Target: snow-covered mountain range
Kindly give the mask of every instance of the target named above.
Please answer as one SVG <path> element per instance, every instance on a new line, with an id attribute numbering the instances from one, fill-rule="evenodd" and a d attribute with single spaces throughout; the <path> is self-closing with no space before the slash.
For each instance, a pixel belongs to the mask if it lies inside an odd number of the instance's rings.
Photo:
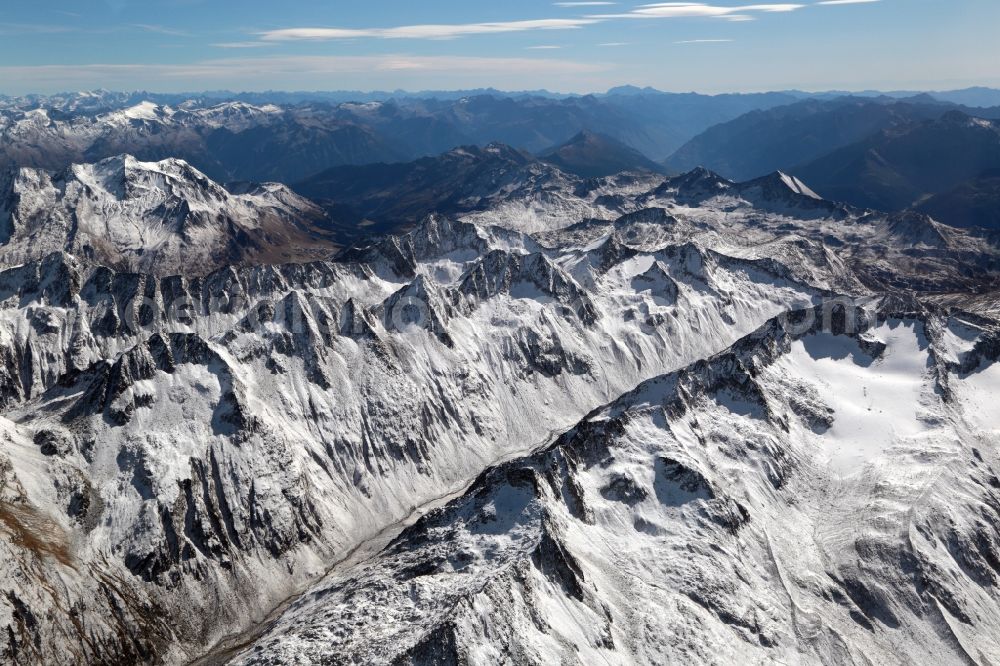
<path id="1" fill-rule="evenodd" d="M 337 164 L 357 164 L 404 157 L 381 138 L 347 114 L 326 106 L 300 108 L 230 102 L 208 105 L 193 100 L 173 107 L 145 101 L 130 106 L 70 114 L 46 107 L 0 111 L 0 165 L 61 170 L 74 163 L 90 163 L 127 153 L 150 162 L 173 158 L 183 159 L 221 182 L 246 180 L 292 182 Z"/>
<path id="2" fill-rule="evenodd" d="M 289 233 L 313 207 L 277 185 L 234 195 L 178 160 L 153 164 L 122 158 L 57 173 L 20 170 L 7 183 L 4 251 L 21 258 L 0 273 L 0 655 L 14 663 L 291 663 L 549 663 L 906 662 L 931 654 L 936 663 L 985 663 L 995 652 L 998 609 L 998 427 L 990 406 L 999 389 L 1000 241 L 982 231 L 951 229 L 921 215 L 876 213 L 824 201 L 797 179 L 780 174 L 735 184 L 701 169 L 672 179 L 647 173 L 585 180 L 534 164 L 500 186 L 462 193 L 477 205 L 424 219 L 412 230 L 354 245 L 332 258 L 283 264 L 263 254 L 217 268 L 232 233 L 265 233 L 260 248 L 298 247 Z M 112 264 L 113 252 L 137 259 L 139 266 Z M 177 259 L 177 275 L 160 270 Z"/>
<path id="3" fill-rule="evenodd" d="M 396 166 L 472 146 L 481 149 L 500 142 L 581 176 L 605 176 L 622 171 L 683 172 L 702 165 L 736 180 L 750 180 L 780 169 L 802 179 L 825 198 L 883 210 L 928 212 L 949 225 L 995 228 L 995 173 L 1000 163 L 996 124 L 1000 108 L 969 107 L 931 95 L 817 95 L 778 93 L 712 96 L 678 95 L 626 88 L 598 96 L 505 95 L 494 90 L 435 96 L 351 96 L 260 94 L 169 95 L 102 92 L 0 99 L 0 168 L 25 167 L 62 171 L 73 164 L 92 163 L 127 153 L 147 162 L 182 159 L 221 184 L 239 181 L 314 184 L 339 168 L 364 166 L 369 176 L 375 167 Z"/>
<path id="4" fill-rule="evenodd" d="M 584 130 L 603 133 L 645 154 L 640 160 L 659 160 L 702 131 L 747 112 L 795 102 L 799 96 L 783 93 L 704 96 L 693 94 L 679 95 L 625 88 L 604 95 L 570 96 L 478 90 L 463 94 L 447 93 L 367 95 L 362 92 L 344 95 L 263 93 L 259 94 L 174 95 L 101 92 L 0 99 L 0 166 L 11 157 L 18 165 L 60 169 L 72 162 L 90 162 L 126 152 L 152 162 L 169 157 L 183 158 L 217 180 L 273 180 L 293 182 L 338 165 L 411 160 L 441 153 L 461 145 L 485 145 L 496 140 L 536 154 L 560 145 Z"/>

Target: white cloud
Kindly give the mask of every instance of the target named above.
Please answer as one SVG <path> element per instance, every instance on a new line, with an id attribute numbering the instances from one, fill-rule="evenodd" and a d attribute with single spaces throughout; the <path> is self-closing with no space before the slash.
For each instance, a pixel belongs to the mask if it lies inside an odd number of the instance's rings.
<path id="1" fill-rule="evenodd" d="M 364 38 L 389 39 L 447 39 L 472 35 L 494 34 L 543 30 L 558 30 L 575 29 L 601 22 L 596 18 L 582 18 L 578 19 L 547 19 L 466 24 L 438 24 L 416 25 L 387 28 L 354 29 L 342 28 L 296 28 L 275 30 L 258 33 L 262 40 L 269 41 L 295 41 L 304 40 L 321 41 Z"/>
<path id="2" fill-rule="evenodd" d="M 256 33 L 260 39 L 267 42 L 320 41 L 363 39 L 386 39 L 441 40 L 469 36 L 548 30 L 572 30 L 615 19 L 712 18 L 735 22 L 756 21 L 756 14 L 793 12 L 811 6 L 803 3 L 771 3 L 724 6 L 698 2 L 662 2 L 641 5 L 625 13 L 588 15 L 582 18 L 545 19 L 455 24 L 426 24 L 379 28 L 303 27 L 272 30 Z M 618 4 L 614 2 L 555 2 L 556 6 L 567 8 L 606 6 Z M 881 0 L 821 0 L 817 5 L 842 5 L 872 3 Z"/>
<path id="3" fill-rule="evenodd" d="M 769 13 L 792 12 L 806 7 L 808 5 L 793 3 L 761 4 L 734 6 L 721 6 L 690 2 L 671 2 L 642 5 L 625 14 L 595 15 L 589 18 L 601 19 L 638 18 L 731 18 L 738 15 L 742 21 L 747 19 L 751 13 Z"/>

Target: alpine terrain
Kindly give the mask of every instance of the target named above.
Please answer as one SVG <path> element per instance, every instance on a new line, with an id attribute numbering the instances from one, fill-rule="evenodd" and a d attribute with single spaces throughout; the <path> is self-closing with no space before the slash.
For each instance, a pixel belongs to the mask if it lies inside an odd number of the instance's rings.
<path id="1" fill-rule="evenodd" d="M 627 86 L 596 95 L 478 90 L 450 93 L 86 93 L 0 97 L 0 665 L 354 664 L 400 666 L 747 664 L 998 664 L 1000 644 L 1000 243 L 997 213 L 1000 112 L 960 105 L 995 98 L 987 89 L 932 95 L 814 93 L 674 94 Z M 623 18 L 598 15 L 575 21 L 416 25 L 406 30 L 291 29 L 212 46 L 278 53 L 296 40 L 349 50 L 356 41 L 401 39 L 457 48 L 478 36 L 553 29 L 551 40 Z M 434 58 L 281 56 L 283 67 L 378 68 L 379 76 L 437 71 Z M 791 13 L 807 5 L 722 6 L 666 2 L 624 16 L 685 12 L 734 20 Z M 188 65 L 201 76 L 257 60 L 221 57 Z M 194 41 L 194 33 L 143 23 L 143 35 Z M 543 61 L 569 76 L 579 68 L 552 55 Z M 4 41 L 29 27 L 0 22 Z M 487 58 L 458 63 L 477 72 Z M 542 61 L 511 57 L 511 68 Z"/>
<path id="2" fill-rule="evenodd" d="M 609 139 L 587 134 L 539 159 L 499 143 L 453 149 L 440 157 L 324 171 L 295 185 L 218 184 L 180 158 L 148 162 L 126 155 L 56 167 L 12 167 L 0 180 L 0 659 L 7 663 L 471 664 L 850 663 L 990 663 L 1000 651 L 1000 423 L 992 406 L 1000 388 L 1000 239 L 987 230 L 950 228 L 919 212 L 885 213 L 825 200 L 800 179 L 778 172 L 738 184 L 701 168 L 670 178 L 647 168 L 591 177 L 633 154 Z M 337 244 L 344 229 L 363 222 L 368 232 L 344 248 Z"/>

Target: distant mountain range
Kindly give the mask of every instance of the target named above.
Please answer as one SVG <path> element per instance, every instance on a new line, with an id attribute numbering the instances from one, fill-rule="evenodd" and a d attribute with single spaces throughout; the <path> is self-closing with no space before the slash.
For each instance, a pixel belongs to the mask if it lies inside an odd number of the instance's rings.
<path id="1" fill-rule="evenodd" d="M 994 197 L 993 172 L 1000 167 L 1000 108 L 975 109 L 946 104 L 925 95 L 904 100 L 847 98 L 825 101 L 810 100 L 774 109 L 753 112 L 712 128 L 690 141 L 666 161 L 667 166 L 681 171 L 701 164 L 733 179 L 746 179 L 781 169 L 801 178 L 824 197 L 863 207 L 894 211 L 916 208 L 932 213 L 939 220 L 952 225 L 997 227 L 993 210 L 1000 202 Z"/>
<path id="2" fill-rule="evenodd" d="M 881 210 L 899 210 L 920 204 L 927 197 L 952 191 L 952 197 L 956 196 L 954 189 L 1000 168 L 1000 122 L 972 117 L 958 111 L 951 111 L 937 119 L 911 122 L 885 129 L 863 140 L 842 148 L 793 171 L 827 197 Z M 950 210 L 938 207 L 941 221 L 953 224 L 957 223 Z"/>
<path id="3" fill-rule="evenodd" d="M 235 101 L 261 105 L 276 104 L 280 105 L 325 102 L 334 104 L 413 99 L 456 100 L 484 95 L 498 97 L 567 99 L 585 97 L 627 97 L 639 95 L 684 98 L 737 99 L 755 94 L 704 95 L 696 93 L 667 92 L 648 86 L 621 85 L 602 93 L 583 94 L 555 92 L 543 89 L 515 91 L 506 91 L 488 87 L 462 90 L 382 91 L 343 90 L 327 91 L 279 91 L 239 92 L 224 90 L 172 93 L 158 93 L 150 91 L 135 91 L 127 92 L 102 90 L 67 92 L 51 95 L 34 94 L 18 96 L 0 95 L 0 107 L 15 105 L 68 110 L 110 110 L 149 101 L 165 105 L 178 105 L 191 100 L 212 104 Z M 775 93 L 795 99 L 832 99 L 846 96 L 906 98 L 925 93 L 942 102 L 978 107 L 1000 106 L 1000 89 L 979 86 L 947 91 L 855 91 L 841 90 L 810 92 L 796 90 L 780 91 Z"/>
<path id="4" fill-rule="evenodd" d="M 848 97 L 825 101 L 809 100 L 771 109 L 753 111 L 729 122 L 716 125 L 688 142 L 665 161 L 668 166 L 679 171 L 686 171 L 701 165 L 730 178 L 748 179 L 779 169 L 788 169 L 814 161 L 838 149 L 866 139 L 882 131 L 916 122 L 939 118 L 949 111 L 958 110 L 983 117 L 1000 118 L 1000 108 L 974 110 L 941 103 L 926 95 L 902 100 L 883 98 L 875 99 Z"/>
<path id="5" fill-rule="evenodd" d="M 716 96 L 664 93 L 649 88 L 621 87 L 600 95 L 560 96 L 542 92 L 502 93 L 490 90 L 391 96 L 380 101 L 378 92 L 349 101 L 353 93 L 205 93 L 195 97 L 99 91 L 50 97 L 0 98 L 0 168 L 33 168 L 59 172 L 74 164 L 94 163 L 126 153 L 147 164 L 179 158 L 217 182 L 282 182 L 320 199 L 340 224 L 399 224 L 396 208 L 416 209 L 411 200 L 379 202 L 383 174 L 407 170 L 413 198 L 448 208 L 460 204 L 423 187 L 423 172 L 459 146 L 472 155 L 492 145 L 510 146 L 527 160 L 556 166 L 562 172 L 588 178 L 628 171 L 679 173 L 703 166 L 733 180 L 746 181 L 778 171 L 795 175 L 826 198 L 892 211 L 917 208 L 949 224 L 995 226 L 992 170 L 1000 166 L 997 143 L 987 121 L 1000 118 L 1000 107 L 962 106 L 946 99 L 981 105 L 995 99 L 989 89 L 973 89 L 946 94 L 836 96 L 832 93 L 786 92 Z M 483 179 L 478 165 L 471 172 L 451 175 L 444 180 Z M 464 168 L 458 152 L 438 168 Z M 353 173 L 337 168 L 372 164 Z M 339 233 L 356 234 L 358 229 L 341 227 Z"/>
<path id="6" fill-rule="evenodd" d="M 748 112 L 788 104 L 799 98 L 785 93 L 710 96 L 624 89 L 609 94 L 568 97 L 534 94 L 505 95 L 491 91 L 424 97 L 397 96 L 387 100 L 341 101 L 335 96 L 314 95 L 310 98 L 281 94 L 238 95 L 224 101 L 210 93 L 193 96 L 98 92 L 49 97 L 0 98 L 0 165 L 54 169 L 128 153 L 147 161 L 182 158 L 217 181 L 244 180 L 294 182 L 336 166 L 412 160 L 442 153 L 462 145 L 484 146 L 498 141 L 536 154 L 560 146 L 584 130 L 602 134 L 641 153 L 648 160 L 661 160 L 700 132 Z"/>

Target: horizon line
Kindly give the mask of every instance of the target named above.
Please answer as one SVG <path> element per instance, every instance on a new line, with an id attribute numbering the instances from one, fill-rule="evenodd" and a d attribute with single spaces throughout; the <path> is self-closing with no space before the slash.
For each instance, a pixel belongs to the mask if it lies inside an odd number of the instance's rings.
<path id="1" fill-rule="evenodd" d="M 950 93 L 978 90 L 1000 92 L 1000 85 L 978 84 L 955 88 L 912 88 L 908 87 L 890 88 L 820 88 L 814 89 L 794 87 L 782 88 L 763 88 L 752 90 L 713 92 L 703 92 L 696 90 L 666 90 L 647 85 L 621 84 L 603 90 L 594 90 L 587 92 L 567 92 L 545 88 L 519 89 L 506 89 L 489 86 L 473 88 L 383 89 L 256 89 L 237 90 L 225 89 L 197 89 L 167 92 L 150 89 L 122 89 L 96 88 L 60 91 L 49 93 L 40 92 L 8 93 L 0 91 L 0 97 L 11 99 L 30 97 L 50 98 L 67 95 L 106 94 L 174 96 L 199 95 L 203 96 L 280 94 L 293 95 L 326 95 L 343 94 L 388 95 L 404 94 L 410 96 L 437 94 L 487 93 L 517 94 L 521 95 L 540 94 L 557 95 L 567 97 L 584 97 L 596 95 L 608 95 L 622 89 L 669 95 L 698 95 L 707 96 L 799 93 L 816 95 L 828 94 L 854 95 L 875 93 L 885 95 Z"/>

